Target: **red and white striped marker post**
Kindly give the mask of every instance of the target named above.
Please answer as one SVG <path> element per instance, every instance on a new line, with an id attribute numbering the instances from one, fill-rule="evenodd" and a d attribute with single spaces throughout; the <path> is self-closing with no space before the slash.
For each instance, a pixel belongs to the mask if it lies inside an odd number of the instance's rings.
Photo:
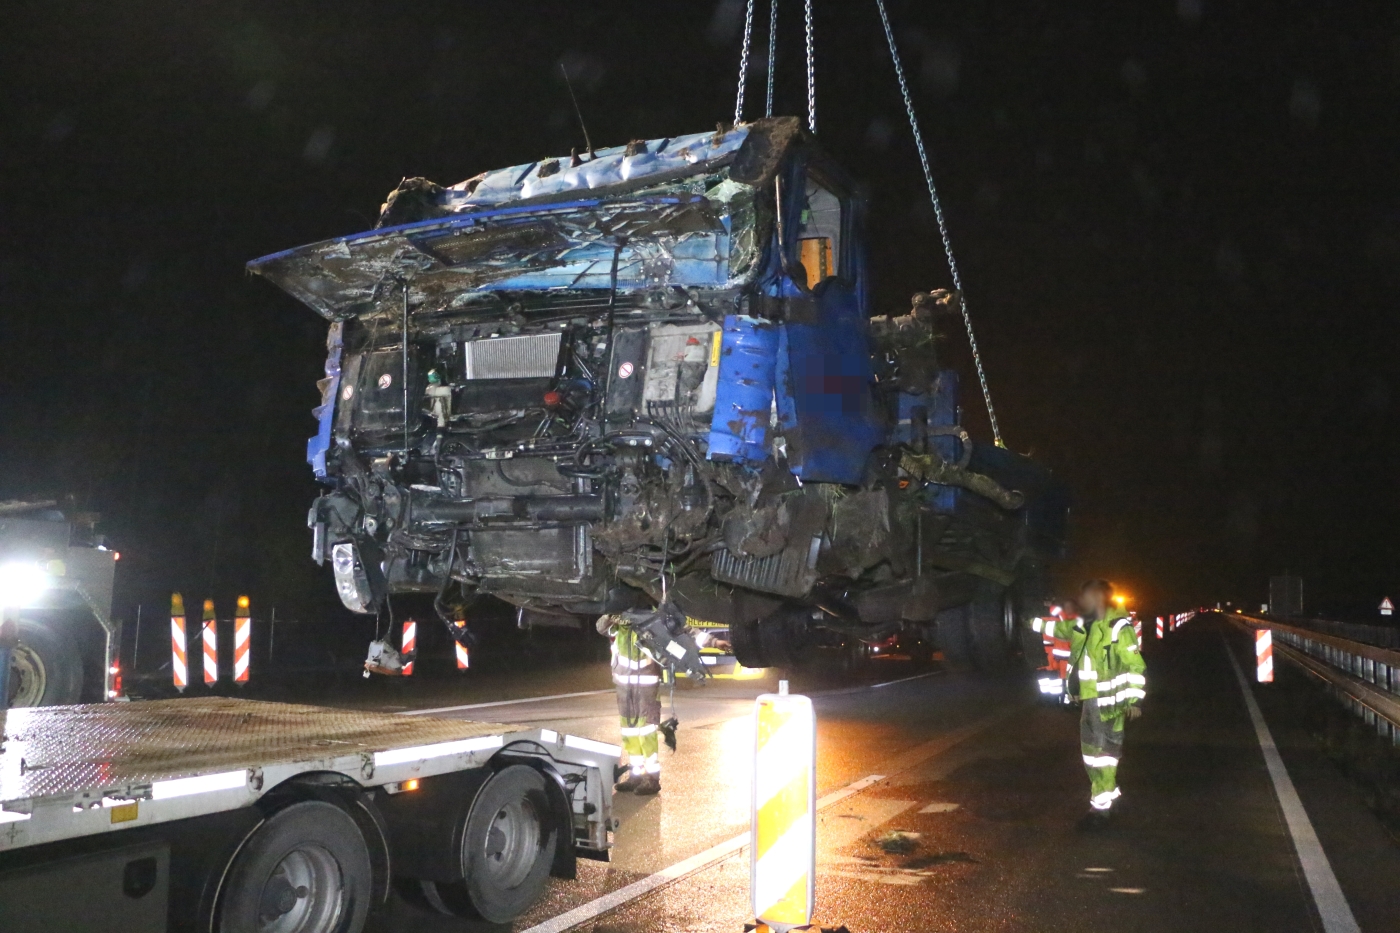
<path id="1" fill-rule="evenodd" d="M 1136 636 L 1140 644 L 1142 637 L 1143 622 L 1140 617 L 1134 616 L 1133 619 L 1133 625 Z"/>
<path id="2" fill-rule="evenodd" d="M 188 686 L 186 619 L 182 595 L 174 592 L 171 598 L 172 677 L 173 684 L 182 693 Z"/>
<path id="3" fill-rule="evenodd" d="M 402 623 L 402 634 L 400 654 L 405 660 L 402 665 L 402 676 L 412 676 L 414 663 L 411 657 L 416 651 L 416 621 L 409 620 Z"/>
<path id="4" fill-rule="evenodd" d="M 1256 662 L 1257 666 L 1256 674 L 1258 683 L 1273 683 L 1273 659 L 1271 629 L 1262 628 L 1256 630 L 1255 639 Z"/>
<path id="5" fill-rule="evenodd" d="M 470 666 L 470 655 L 468 646 L 454 637 L 455 655 L 458 670 L 467 670 Z M 464 618 L 459 618 L 454 621 L 454 626 L 465 635 L 466 621 Z"/>
<path id="6" fill-rule="evenodd" d="M 1156 638 L 1160 640 L 1164 638 L 1164 621 L 1163 617 L 1156 617 Z"/>
<path id="7" fill-rule="evenodd" d="M 238 684 L 244 684 L 248 682 L 250 670 L 250 651 L 251 629 L 250 604 L 249 596 L 243 595 L 237 598 L 237 611 L 234 622 L 234 681 Z"/>
<path id="8" fill-rule="evenodd" d="M 213 599 L 206 599 L 203 604 L 203 615 L 201 633 L 203 660 L 203 680 L 206 685 L 212 685 L 216 683 L 218 674 L 217 622 L 215 618 L 215 611 Z"/>

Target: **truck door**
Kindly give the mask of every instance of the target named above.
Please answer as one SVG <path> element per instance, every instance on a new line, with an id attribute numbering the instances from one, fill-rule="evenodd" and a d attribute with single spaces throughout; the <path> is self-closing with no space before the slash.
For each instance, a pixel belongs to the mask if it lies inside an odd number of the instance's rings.
<path id="1" fill-rule="evenodd" d="M 806 482 L 860 483 L 870 453 L 883 433 L 874 397 L 868 325 L 862 299 L 861 265 L 852 197 L 810 169 L 801 180 L 802 197 L 795 202 L 791 227 L 795 234 L 787 246 L 796 262 L 791 268 L 798 294 L 788 300 L 788 313 L 780 334 L 777 368 L 777 404 L 792 471 Z"/>

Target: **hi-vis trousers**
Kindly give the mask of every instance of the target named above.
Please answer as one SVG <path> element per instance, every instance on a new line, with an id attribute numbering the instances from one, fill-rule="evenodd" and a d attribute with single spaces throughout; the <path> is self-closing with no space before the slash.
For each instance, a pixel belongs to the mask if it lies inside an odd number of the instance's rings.
<path id="1" fill-rule="evenodd" d="M 1081 748 L 1084 764 L 1090 780 L 1091 806 L 1097 810 L 1108 810 L 1120 795 L 1116 780 L 1116 772 L 1122 754 L 1124 733 L 1124 716 L 1120 714 L 1108 720 L 1101 720 L 1097 704 L 1091 700 L 1084 703 L 1081 709 Z"/>

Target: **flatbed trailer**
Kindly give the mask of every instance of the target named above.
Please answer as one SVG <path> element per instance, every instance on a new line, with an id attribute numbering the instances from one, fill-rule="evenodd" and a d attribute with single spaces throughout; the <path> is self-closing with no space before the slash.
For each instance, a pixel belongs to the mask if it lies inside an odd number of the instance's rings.
<path id="1" fill-rule="evenodd" d="M 545 729 L 213 697 L 20 709 L 0 713 L 0 931 L 249 931 L 354 933 L 394 890 L 445 913 L 508 923 L 539 899 L 549 876 L 573 878 L 577 857 L 607 860 L 612 830 L 612 782 L 618 747 Z"/>

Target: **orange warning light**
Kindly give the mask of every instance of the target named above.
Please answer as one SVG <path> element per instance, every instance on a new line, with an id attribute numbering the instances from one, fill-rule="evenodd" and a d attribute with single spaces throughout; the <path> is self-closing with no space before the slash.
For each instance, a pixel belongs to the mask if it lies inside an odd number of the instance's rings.
<path id="1" fill-rule="evenodd" d="M 418 789 L 420 784 L 419 779 L 410 779 L 401 783 L 401 790 L 406 791 L 413 791 Z"/>

